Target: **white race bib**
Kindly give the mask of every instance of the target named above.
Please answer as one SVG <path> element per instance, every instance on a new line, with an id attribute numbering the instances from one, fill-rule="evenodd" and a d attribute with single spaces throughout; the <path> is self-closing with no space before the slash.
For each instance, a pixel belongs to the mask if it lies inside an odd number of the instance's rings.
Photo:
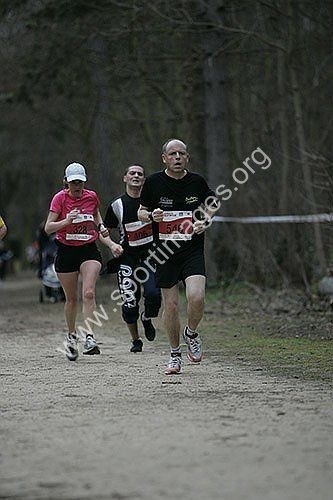
<path id="1" fill-rule="evenodd" d="M 136 221 L 136 222 L 129 223 L 125 224 L 125 229 L 128 240 L 129 246 L 134 247 L 139 246 L 153 242 L 153 233 L 152 226 L 151 222 Z"/>
<path id="2" fill-rule="evenodd" d="M 74 220 L 71 221 L 73 222 L 71 223 L 76 224 L 89 221 L 94 221 L 94 216 L 90 214 L 78 214 Z"/>
<path id="3" fill-rule="evenodd" d="M 191 240 L 193 232 L 192 211 L 163 211 L 163 221 L 159 222 L 159 238 L 162 240 Z"/>

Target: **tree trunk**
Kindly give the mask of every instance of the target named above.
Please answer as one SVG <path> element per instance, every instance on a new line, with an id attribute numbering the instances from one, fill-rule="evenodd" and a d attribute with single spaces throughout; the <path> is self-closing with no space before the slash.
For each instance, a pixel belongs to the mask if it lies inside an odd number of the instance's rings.
<path id="1" fill-rule="evenodd" d="M 279 117 L 280 133 L 281 155 L 281 194 L 279 202 L 279 208 L 281 213 L 287 213 L 288 209 L 288 182 L 289 166 L 288 143 L 288 122 L 286 108 L 286 98 L 285 75 L 285 53 L 279 50 L 277 54 L 278 62 L 277 68 L 278 74 L 278 83 L 279 105 Z"/>
<path id="2" fill-rule="evenodd" d="M 207 176 L 209 186 L 214 190 L 221 184 L 226 177 L 227 149 L 226 112 L 225 97 L 225 73 L 223 57 L 219 52 L 223 40 L 221 33 L 209 32 L 203 35 L 202 42 L 204 53 L 203 73 L 204 83 L 205 127 L 206 166 Z M 211 280 L 215 281 L 219 278 L 218 274 L 217 257 L 213 251 L 217 246 L 216 241 L 221 235 L 221 228 L 215 223 L 210 229 L 207 241 L 207 270 L 208 276 Z M 219 16 L 216 6 L 211 5 L 205 14 L 209 20 L 214 22 Z"/>
<path id="3" fill-rule="evenodd" d="M 295 116 L 296 130 L 296 134 L 304 181 L 305 192 L 312 212 L 316 207 L 316 201 L 314 192 L 310 164 L 306 152 L 306 142 L 303 113 L 300 90 L 296 70 L 291 60 L 289 63 L 289 73 L 292 90 L 292 96 Z M 320 223 L 313 223 L 316 252 L 318 263 L 323 273 L 326 267 L 326 262 Z M 297 5 L 293 7 L 289 4 L 289 34 L 291 42 L 291 48 L 293 47 L 293 43 L 298 40 L 298 32 L 296 31 L 298 26 L 298 14 L 296 10 Z"/>
<path id="4" fill-rule="evenodd" d="M 94 37 L 89 42 L 89 47 L 92 53 L 91 62 L 91 79 L 94 87 L 96 104 L 95 110 L 95 114 L 93 122 L 92 147 L 96 162 L 101 196 L 106 202 L 117 194 L 115 187 L 121 184 L 121 178 L 122 170 L 116 169 L 112 163 L 112 146 L 115 139 L 113 134 L 111 118 L 112 114 L 111 97 L 109 92 L 110 84 L 109 80 L 111 76 L 107 74 L 108 60 L 108 47 L 104 40 L 100 37 Z"/>

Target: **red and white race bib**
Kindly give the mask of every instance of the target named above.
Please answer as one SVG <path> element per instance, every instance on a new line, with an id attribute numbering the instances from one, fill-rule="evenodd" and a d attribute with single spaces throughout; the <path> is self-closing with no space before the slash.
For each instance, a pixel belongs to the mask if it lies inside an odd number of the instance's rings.
<path id="1" fill-rule="evenodd" d="M 159 223 L 159 238 L 162 240 L 191 240 L 193 232 L 192 211 L 163 211 L 163 221 Z"/>
<path id="2" fill-rule="evenodd" d="M 66 234 L 66 241 L 88 241 L 93 238 L 94 234 L 94 216 L 90 214 L 78 214 L 76 217 L 68 227 Z"/>
<path id="3" fill-rule="evenodd" d="M 138 221 L 134 222 L 125 224 L 125 229 L 129 245 L 132 247 L 144 245 L 153 242 L 153 235 L 152 222 L 147 222 Z"/>

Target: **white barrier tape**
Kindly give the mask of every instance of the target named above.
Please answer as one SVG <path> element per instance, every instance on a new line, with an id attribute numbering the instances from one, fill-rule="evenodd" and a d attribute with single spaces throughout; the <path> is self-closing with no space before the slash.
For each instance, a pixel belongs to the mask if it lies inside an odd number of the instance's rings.
<path id="1" fill-rule="evenodd" d="M 265 216 L 243 217 L 233 217 L 213 216 L 213 222 L 234 222 L 246 224 L 257 223 L 302 223 L 325 222 L 333 222 L 333 213 L 329 214 L 299 215 L 273 216 Z"/>

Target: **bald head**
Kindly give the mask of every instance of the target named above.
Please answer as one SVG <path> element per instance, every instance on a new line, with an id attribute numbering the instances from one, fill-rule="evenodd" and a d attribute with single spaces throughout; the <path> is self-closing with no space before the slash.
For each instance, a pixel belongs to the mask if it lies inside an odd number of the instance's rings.
<path id="1" fill-rule="evenodd" d="M 186 175 L 186 167 L 189 161 L 189 156 L 186 144 L 182 141 L 178 139 L 171 139 L 165 143 L 162 148 L 162 160 L 166 167 L 166 174 L 177 179 L 180 179 Z"/>
<path id="2" fill-rule="evenodd" d="M 182 141 L 178 139 L 174 138 L 172 138 L 165 142 L 162 147 L 162 154 L 167 152 L 167 148 L 168 150 L 171 146 L 174 147 L 181 147 L 181 148 L 186 150 L 187 152 L 187 145 Z"/>

